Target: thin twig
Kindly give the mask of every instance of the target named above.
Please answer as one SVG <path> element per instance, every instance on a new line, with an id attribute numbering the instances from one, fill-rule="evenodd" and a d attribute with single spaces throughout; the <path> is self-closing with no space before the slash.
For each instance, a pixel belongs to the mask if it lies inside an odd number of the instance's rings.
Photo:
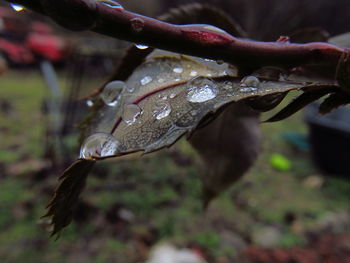
<path id="1" fill-rule="evenodd" d="M 113 8 L 102 1 L 88 0 L 14 0 L 10 2 L 23 5 L 50 17 L 61 25 L 71 30 L 89 30 L 116 38 L 175 52 L 218 60 L 222 60 L 234 64 L 242 66 L 282 66 L 291 67 L 309 64 L 314 64 L 322 66 L 327 65 L 335 69 L 341 54 L 349 51 L 331 44 L 318 42 L 303 44 L 295 44 L 287 42 L 263 42 L 240 39 L 223 32 L 211 29 L 203 25 L 175 25 L 133 13 L 121 8 Z"/>

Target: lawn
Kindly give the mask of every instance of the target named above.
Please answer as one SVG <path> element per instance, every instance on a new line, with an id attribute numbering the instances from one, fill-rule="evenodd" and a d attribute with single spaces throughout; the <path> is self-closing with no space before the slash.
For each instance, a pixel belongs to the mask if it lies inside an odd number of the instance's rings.
<path id="1" fill-rule="evenodd" d="M 62 234 L 58 242 L 48 237 L 46 221 L 40 218 L 57 182 L 58 169 L 51 168 L 51 161 L 46 153 L 48 120 L 43 110 L 43 101 L 49 94 L 39 72 L 10 72 L 0 78 L 0 186 L 0 262 L 10 263 L 27 262 L 94 262 L 144 262 L 151 246 L 160 242 L 171 242 L 180 246 L 196 248 L 203 252 L 210 262 L 232 262 L 246 246 L 281 247 L 306 246 L 310 240 L 310 233 L 315 235 L 324 231 L 340 233 L 350 231 L 349 215 L 350 181 L 321 176 L 312 164 L 309 153 L 298 150 L 285 140 L 284 134 L 289 133 L 307 135 L 307 129 L 301 112 L 282 122 L 262 124 L 263 138 L 262 152 L 257 162 L 244 178 L 211 203 L 207 211 L 203 211 L 201 202 L 200 159 L 183 138 L 170 149 L 140 157 L 133 156 L 99 163 L 90 177 L 73 222 Z M 278 171 L 270 165 L 271 154 L 280 154 L 290 161 L 292 167 L 286 171 Z M 78 143 L 74 134 L 68 141 L 73 156 L 77 155 Z M 85 80 L 87 91 L 102 83 L 102 79 Z M 61 73 L 60 83 L 64 88 L 68 85 Z M 262 115 L 265 119 L 270 113 Z"/>

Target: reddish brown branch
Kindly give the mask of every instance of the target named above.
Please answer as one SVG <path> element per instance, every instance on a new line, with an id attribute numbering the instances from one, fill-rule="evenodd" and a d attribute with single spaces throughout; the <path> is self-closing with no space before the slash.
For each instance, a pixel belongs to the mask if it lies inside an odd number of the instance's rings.
<path id="1" fill-rule="evenodd" d="M 112 8 L 101 1 L 89 0 L 13 0 L 13 2 L 26 6 L 49 16 L 58 23 L 71 30 L 89 30 L 113 37 L 158 48 L 180 53 L 224 61 L 241 66 L 285 66 L 290 67 L 299 65 L 312 64 L 327 65 L 335 68 L 342 53 L 347 50 L 327 43 L 296 44 L 285 42 L 262 42 L 245 40 L 236 38 L 226 33 L 213 30 L 201 25 L 176 25 L 139 15 L 120 8 Z"/>

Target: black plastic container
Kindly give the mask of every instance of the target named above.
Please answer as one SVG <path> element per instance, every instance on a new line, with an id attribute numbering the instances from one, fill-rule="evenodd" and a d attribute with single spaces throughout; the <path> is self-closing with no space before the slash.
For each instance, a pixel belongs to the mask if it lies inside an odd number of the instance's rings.
<path id="1" fill-rule="evenodd" d="M 350 107 L 341 107 L 328 114 L 324 115 L 319 114 L 318 111 L 319 104 L 313 103 L 306 108 L 305 119 L 309 127 L 309 137 L 313 159 L 318 168 L 323 172 L 330 175 L 343 176 L 350 178 Z"/>

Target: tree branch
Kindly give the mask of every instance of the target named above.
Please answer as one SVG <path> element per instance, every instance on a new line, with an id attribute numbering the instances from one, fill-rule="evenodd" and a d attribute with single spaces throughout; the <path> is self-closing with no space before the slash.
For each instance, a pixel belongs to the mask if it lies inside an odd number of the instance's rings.
<path id="1" fill-rule="evenodd" d="M 330 44 L 318 42 L 303 44 L 295 44 L 287 42 L 263 42 L 240 39 L 230 35 L 225 32 L 202 25 L 175 25 L 133 13 L 121 8 L 113 8 L 104 1 L 86 0 L 12 0 L 11 2 L 20 4 L 50 17 L 59 24 L 71 30 L 89 30 L 109 36 L 174 52 L 224 61 L 244 67 L 275 66 L 281 66 L 292 67 L 301 65 L 312 64 L 323 66 L 328 65 L 334 70 L 342 53 L 350 51 Z"/>

